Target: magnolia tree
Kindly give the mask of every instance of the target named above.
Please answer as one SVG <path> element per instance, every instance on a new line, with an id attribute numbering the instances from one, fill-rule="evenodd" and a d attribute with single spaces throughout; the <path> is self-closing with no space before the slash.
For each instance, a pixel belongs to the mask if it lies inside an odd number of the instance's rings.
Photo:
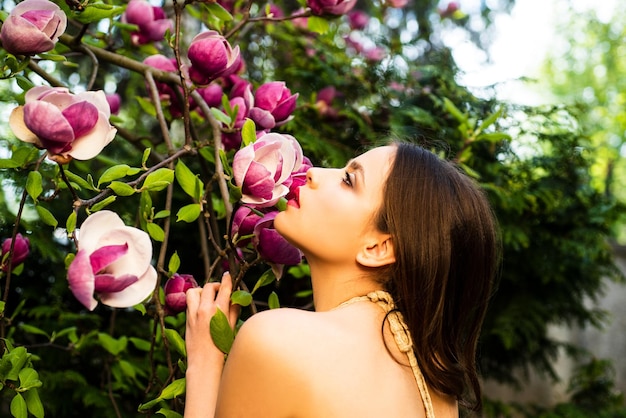
<path id="1" fill-rule="evenodd" d="M 3 11 L 0 35 L 3 86 L 10 139 L 0 144 L 3 191 L 0 195 L 0 231 L 2 235 L 0 330 L 3 351 L 0 360 L 0 410 L 17 416 L 54 416 L 135 416 L 139 413 L 177 417 L 183 412 L 185 359 L 184 334 L 185 292 L 230 272 L 234 283 L 233 302 L 242 306 L 242 321 L 260 310 L 285 305 L 311 307 L 309 273 L 300 251 L 284 240 L 273 228 L 273 218 L 288 205 L 298 205 L 298 191 L 311 164 L 340 165 L 364 145 L 372 145 L 391 135 L 406 138 L 427 137 L 486 187 L 504 226 L 503 241 L 528 268 L 529 238 L 540 225 L 523 229 L 519 219 L 544 216 L 563 222 L 571 217 L 553 214 L 573 207 L 572 200 L 556 198 L 566 191 L 585 198 L 578 211 L 609 207 L 591 191 L 586 196 L 580 189 L 583 162 L 564 152 L 554 157 L 553 165 L 572 167 L 572 173 L 552 177 L 550 185 L 534 172 L 535 162 L 518 160 L 499 124 L 514 125 L 504 106 L 476 98 L 454 83 L 453 64 L 446 50 L 435 47 L 427 29 L 437 20 L 444 25 L 464 25 L 468 19 L 456 3 L 392 0 L 357 5 L 355 0 L 283 2 L 245 1 L 176 1 L 158 5 L 142 0 L 122 2 L 26 0 Z M 540 325 L 531 338 L 519 315 L 497 316 L 520 301 L 502 298 L 484 338 L 499 354 L 513 352 L 522 362 L 546 355 L 513 342 L 522 335 L 532 343 L 546 334 Z M 580 225 L 581 235 L 573 238 L 583 248 L 565 275 L 598 259 L 594 272 L 583 272 L 589 295 L 598 288 L 598 277 L 611 270 L 604 247 L 598 246 L 608 210 L 595 216 L 601 223 Z M 216 345 L 227 354 L 236 332 L 220 312 L 211 321 L 211 332 Z M 585 292 L 577 293 L 573 309 L 564 301 L 556 314 L 541 303 L 541 324 L 575 312 L 582 323 L 593 315 L 579 310 Z M 525 133 L 534 125 L 548 143 L 563 126 L 524 118 Z M 483 351 L 486 369 L 501 373 L 516 361 L 489 355 L 488 345 Z M 530 289 L 541 289 L 545 281 L 538 270 L 526 272 Z M 515 276 L 512 294 L 520 296 L 519 281 Z M 573 141 L 562 149 L 577 150 L 577 141 Z M 551 251 L 561 250 L 550 241 Z"/>

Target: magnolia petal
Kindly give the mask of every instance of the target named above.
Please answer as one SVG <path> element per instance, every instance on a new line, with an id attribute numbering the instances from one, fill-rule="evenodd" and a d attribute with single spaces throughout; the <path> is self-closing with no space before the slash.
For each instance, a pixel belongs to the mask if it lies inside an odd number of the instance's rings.
<path id="1" fill-rule="evenodd" d="M 22 141 L 35 144 L 40 146 L 40 142 L 37 136 L 25 125 L 24 120 L 24 113 L 23 106 L 19 106 L 12 111 L 9 118 L 9 125 L 16 137 Z"/>
<path id="2" fill-rule="evenodd" d="M 68 94 L 69 92 L 68 88 L 60 87 L 36 86 L 27 91 L 25 94 L 25 104 L 30 102 L 39 100 L 45 97 L 50 94 L 57 93 L 63 93 Z"/>
<path id="3" fill-rule="evenodd" d="M 276 124 L 275 118 L 270 111 L 263 109 L 259 107 L 254 107 L 250 109 L 249 116 L 257 125 L 264 129 L 269 129 L 273 128 Z"/>
<path id="4" fill-rule="evenodd" d="M 53 10 L 29 10 L 21 15 L 21 17 L 34 25 L 38 30 L 43 31 L 53 18 L 55 14 Z"/>
<path id="5" fill-rule="evenodd" d="M 138 276 L 143 275 L 150 264 L 152 260 L 152 243 L 147 233 L 136 228 L 130 227 L 126 227 L 113 230 L 102 236 L 98 242 L 98 247 L 124 243 L 128 243 L 128 250 L 127 254 L 118 259 L 107 267 L 106 271 L 117 276 L 125 274 L 132 274 Z"/>
<path id="6" fill-rule="evenodd" d="M 83 136 L 93 129 L 98 119 L 99 115 L 98 111 L 94 105 L 86 101 L 75 103 L 61 111 L 63 115 L 72 128 L 74 133 L 74 137 L 77 138 Z"/>
<path id="7" fill-rule="evenodd" d="M 0 35 L 3 46 L 6 50 L 14 54 L 31 55 L 48 51 L 54 48 L 55 43 L 48 36 L 29 21 L 19 16 L 10 15 L 4 23 Z"/>
<path id="8" fill-rule="evenodd" d="M 154 10 L 152 5 L 148 1 L 142 0 L 131 0 L 128 4 L 125 12 L 123 16 L 123 21 L 127 23 L 134 24 L 140 27 L 147 25 L 154 20 Z"/>
<path id="9" fill-rule="evenodd" d="M 82 92 L 76 95 L 77 100 L 82 101 L 86 101 L 95 106 L 107 119 L 111 116 L 110 107 L 111 107 L 107 99 L 107 95 L 101 90 L 96 91 L 92 91 Z"/>
<path id="10" fill-rule="evenodd" d="M 155 41 L 161 40 L 168 29 L 172 30 L 173 26 L 171 21 L 168 19 L 160 19 L 149 23 L 144 29 L 146 31 L 145 33 L 150 40 Z"/>
<path id="11" fill-rule="evenodd" d="M 72 149 L 67 153 L 77 160 L 87 160 L 93 158 L 99 154 L 105 146 L 109 144 L 115 137 L 117 130 L 109 124 L 108 120 L 100 115 L 92 131 L 88 133 L 88 134 L 76 139 L 72 144 Z"/>
<path id="12" fill-rule="evenodd" d="M 296 94 L 284 101 L 278 104 L 272 113 L 276 121 L 284 121 L 289 118 L 296 108 L 297 100 L 298 95 Z"/>
<path id="13" fill-rule="evenodd" d="M 100 293 L 112 293 L 124 291 L 127 288 L 134 283 L 138 281 L 138 277 L 133 275 L 125 275 L 116 277 L 110 274 L 99 274 L 95 276 L 95 292 Z"/>
<path id="14" fill-rule="evenodd" d="M 78 232 L 79 246 L 80 250 L 84 250 L 90 254 L 100 247 L 98 244 L 102 236 L 108 233 L 112 230 L 126 227 L 124 223 L 115 212 L 104 210 L 90 215 L 82 224 Z M 111 244 L 122 244 L 127 243 L 122 240 Z"/>
<path id="15" fill-rule="evenodd" d="M 74 138 L 74 131 L 63 115 L 61 110 L 54 104 L 43 101 L 35 101 L 24 104 L 24 122 L 28 128 L 39 137 L 51 141 L 63 143 L 71 142 Z"/>
<path id="16" fill-rule="evenodd" d="M 134 306 L 142 302 L 151 295 L 155 288 L 157 283 L 157 274 L 155 269 L 150 265 L 143 275 L 137 281 L 120 292 L 110 293 L 99 293 L 100 302 L 108 306 L 121 308 Z"/>
<path id="17" fill-rule="evenodd" d="M 106 267 L 123 256 L 128 252 L 128 244 L 125 243 L 121 245 L 114 245 L 106 246 L 102 247 L 91 253 L 90 258 L 90 262 L 92 267 L 92 271 L 96 273 L 100 272 Z"/>
<path id="18" fill-rule="evenodd" d="M 263 165 L 254 161 L 251 164 L 244 181 L 242 188 L 243 194 L 251 195 L 266 199 L 271 198 L 275 184 L 270 176 L 271 174 L 264 165 Z"/>
<path id="19" fill-rule="evenodd" d="M 252 145 L 248 145 L 237 152 L 234 157 L 232 166 L 233 170 L 233 173 L 236 185 L 241 187 L 242 185 L 248 169 L 253 160 L 255 155 L 255 151 Z"/>
<path id="20" fill-rule="evenodd" d="M 85 251 L 78 251 L 74 259 L 68 268 L 68 272 L 67 276 L 70 289 L 78 301 L 91 311 L 97 306 L 97 302 L 93 296 L 95 285 L 93 272 L 89 258 L 89 254 Z"/>

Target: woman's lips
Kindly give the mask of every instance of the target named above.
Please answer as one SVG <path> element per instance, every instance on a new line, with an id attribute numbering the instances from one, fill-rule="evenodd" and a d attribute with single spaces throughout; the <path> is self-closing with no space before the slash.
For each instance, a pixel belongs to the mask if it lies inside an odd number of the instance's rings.
<path id="1" fill-rule="evenodd" d="M 290 206 L 297 208 L 301 207 L 300 206 L 299 203 L 300 187 L 299 187 L 294 190 L 294 198 L 290 200 L 288 200 L 287 205 Z"/>

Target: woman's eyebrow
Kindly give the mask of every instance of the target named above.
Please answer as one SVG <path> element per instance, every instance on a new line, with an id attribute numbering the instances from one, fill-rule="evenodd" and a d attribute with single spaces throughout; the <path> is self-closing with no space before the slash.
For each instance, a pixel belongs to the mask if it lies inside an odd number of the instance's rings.
<path id="1" fill-rule="evenodd" d="M 348 164 L 348 169 L 353 172 L 357 172 L 360 174 L 363 185 L 365 185 L 365 180 L 364 169 L 362 165 L 357 161 L 355 160 L 351 160 Z"/>

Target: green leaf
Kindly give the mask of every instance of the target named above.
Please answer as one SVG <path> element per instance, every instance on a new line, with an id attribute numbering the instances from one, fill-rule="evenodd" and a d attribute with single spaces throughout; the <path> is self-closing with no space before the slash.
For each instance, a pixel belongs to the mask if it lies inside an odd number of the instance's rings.
<path id="1" fill-rule="evenodd" d="M 476 137 L 477 140 L 485 140 L 491 142 L 499 142 L 503 140 L 511 141 L 511 136 L 505 133 L 499 132 L 491 132 L 489 133 L 482 133 Z"/>
<path id="2" fill-rule="evenodd" d="M 268 300 L 268 304 L 270 309 L 275 309 L 280 308 L 280 304 L 279 302 L 278 295 L 274 292 L 273 292 L 269 295 Z"/>
<path id="3" fill-rule="evenodd" d="M 171 410 L 167 410 L 163 408 L 160 409 L 160 410 L 155 413 L 160 414 L 166 417 L 167 418 L 183 418 L 183 415 Z"/>
<path id="4" fill-rule="evenodd" d="M 194 199 L 195 202 L 200 202 L 202 195 L 204 187 L 201 180 L 181 161 L 183 160 L 178 160 L 175 169 L 175 176 L 177 181 L 185 193 Z"/>
<path id="5" fill-rule="evenodd" d="M 67 57 L 64 55 L 62 55 L 54 53 L 41 53 L 37 54 L 37 56 L 42 59 L 57 62 L 67 62 Z"/>
<path id="6" fill-rule="evenodd" d="M 176 330 L 167 328 L 164 330 L 164 334 L 167 340 L 170 344 L 170 347 L 174 348 L 174 350 L 180 354 L 185 357 L 187 356 L 185 342 L 184 340 Z"/>
<path id="7" fill-rule="evenodd" d="M 95 204 L 90 208 L 92 212 L 96 212 L 102 209 L 115 201 L 118 198 L 115 196 L 108 196 L 108 197 L 101 201 Z"/>
<path id="8" fill-rule="evenodd" d="M 68 234 L 70 234 L 75 230 L 77 221 L 77 213 L 73 210 L 68 217 L 66 221 L 66 230 Z"/>
<path id="9" fill-rule="evenodd" d="M 13 398 L 10 404 L 10 411 L 13 417 L 18 418 L 27 418 L 28 413 L 27 410 L 27 406 L 25 400 L 21 394 L 17 393 Z"/>
<path id="10" fill-rule="evenodd" d="M 41 220 L 46 224 L 50 226 L 55 227 L 58 225 L 58 222 L 50 211 L 40 205 L 36 205 L 36 210 Z"/>
<path id="11" fill-rule="evenodd" d="M 460 123 L 466 123 L 468 118 L 467 115 L 466 115 L 459 110 L 452 101 L 445 97 L 443 99 L 445 109 Z"/>
<path id="12" fill-rule="evenodd" d="M 487 117 L 478 128 L 477 133 L 483 132 L 484 130 L 496 122 L 498 118 L 503 114 L 504 108 L 500 107 L 497 111 Z"/>
<path id="13" fill-rule="evenodd" d="M 19 87 L 26 91 L 35 86 L 34 85 L 28 78 L 27 78 L 20 74 L 15 74 L 15 79 Z"/>
<path id="14" fill-rule="evenodd" d="M 177 272 L 180 266 L 180 258 L 177 253 L 176 251 L 175 251 L 170 258 L 168 265 L 168 271 L 171 275 L 172 274 Z"/>
<path id="15" fill-rule="evenodd" d="M 155 106 L 152 102 L 151 100 L 138 96 L 135 97 L 143 111 L 149 115 L 149 116 L 156 117 L 156 110 Z M 146 153 L 144 150 L 144 157 L 146 157 Z M 145 161 L 144 159 L 144 163 L 145 165 Z M 149 150 L 148 148 L 146 151 Z"/>
<path id="16" fill-rule="evenodd" d="M 159 402 L 163 400 L 168 400 L 180 396 L 184 394 L 186 389 L 186 383 L 185 378 L 175 380 L 162 390 L 161 394 L 156 398 L 146 403 L 139 406 L 138 410 L 143 411 L 148 410 Z"/>
<path id="17" fill-rule="evenodd" d="M 146 226 L 148 234 L 149 234 L 152 239 L 159 242 L 163 242 L 165 235 L 164 230 L 158 225 L 154 223 L 150 222 L 146 224 Z"/>
<path id="18" fill-rule="evenodd" d="M 160 168 L 149 174 L 144 181 L 143 185 L 142 190 L 148 190 L 157 191 L 162 190 L 172 183 L 174 179 L 174 170 L 166 168 Z"/>
<path id="19" fill-rule="evenodd" d="M 5 376 L 7 380 L 17 381 L 19 377 L 19 372 L 24 366 L 29 359 L 30 355 L 24 347 L 16 347 L 4 356 L 3 359 L 9 360 L 10 368 Z"/>
<path id="20" fill-rule="evenodd" d="M 307 20 L 307 26 L 310 31 L 320 34 L 324 34 L 328 32 L 330 28 L 330 25 L 327 19 L 317 16 L 310 16 Z"/>
<path id="21" fill-rule="evenodd" d="M 195 203 L 181 207 L 177 213 L 177 222 L 184 221 L 188 223 L 192 222 L 198 219 L 201 212 L 201 204 Z"/>
<path id="22" fill-rule="evenodd" d="M 252 297 L 251 293 L 248 292 L 243 290 L 236 290 L 238 291 L 234 291 L 231 295 L 231 301 L 233 304 L 237 304 L 243 306 L 248 306 L 250 305 L 252 301 Z"/>
<path id="23" fill-rule="evenodd" d="M 25 368 L 19 371 L 19 375 L 20 389 L 25 391 L 42 386 L 42 382 L 39 379 L 38 372 L 31 368 Z"/>
<path id="24" fill-rule="evenodd" d="M 111 5 L 99 2 L 97 3 L 92 3 L 86 6 L 84 10 L 80 11 L 74 11 L 72 14 L 72 18 L 84 24 L 88 24 L 119 15 L 123 13 L 125 9 L 124 7 Z"/>
<path id="25" fill-rule="evenodd" d="M 233 19 L 232 15 L 225 9 L 217 3 L 212 3 L 202 3 L 208 10 L 212 15 L 216 17 L 222 21 L 232 21 Z"/>
<path id="26" fill-rule="evenodd" d="M 160 210 L 162 211 L 158 211 L 153 217 L 153 219 L 159 219 L 166 218 L 170 216 L 170 211 L 168 210 Z"/>
<path id="27" fill-rule="evenodd" d="M 99 191 L 98 189 L 88 182 L 79 176 L 73 173 L 68 170 L 65 170 L 65 174 L 69 181 L 76 184 L 77 185 L 81 188 L 94 191 Z"/>
<path id="28" fill-rule="evenodd" d="M 16 161 L 12 159 L 0 159 L 0 169 L 10 169 L 20 167 L 20 164 Z"/>
<path id="29" fill-rule="evenodd" d="M 218 307 L 210 322 L 210 333 L 216 347 L 226 354 L 228 354 L 232 346 L 235 337 L 234 332 L 230 325 L 226 316 Z"/>
<path id="30" fill-rule="evenodd" d="M 248 145 L 255 142 L 257 138 L 256 135 L 256 127 L 254 121 L 248 118 L 247 117 L 243 125 L 241 133 L 243 146 L 247 146 Z"/>
<path id="31" fill-rule="evenodd" d="M 98 340 L 101 346 L 112 355 L 117 355 L 125 349 L 128 341 L 127 337 L 123 336 L 118 339 L 113 338 L 113 337 L 106 333 L 98 332 Z"/>
<path id="32" fill-rule="evenodd" d="M 276 277 L 272 269 L 267 269 L 269 270 L 265 271 L 257 281 L 251 293 L 254 294 L 259 288 L 267 285 L 274 282 L 276 279 Z"/>
<path id="33" fill-rule="evenodd" d="M 30 171 L 27 178 L 26 185 L 26 190 L 30 197 L 35 201 L 39 197 L 43 190 L 42 183 L 42 175 L 37 171 Z"/>
<path id="34" fill-rule="evenodd" d="M 98 181 L 98 188 L 102 184 L 125 177 L 128 173 L 130 171 L 131 167 L 125 164 L 120 164 L 122 165 L 117 165 L 109 168 L 103 173 Z"/>
<path id="35" fill-rule="evenodd" d="M 37 388 L 33 388 L 23 393 L 25 399 L 28 411 L 37 418 L 44 418 L 45 415 L 44 408 L 39 396 Z"/>
<path id="36" fill-rule="evenodd" d="M 108 188 L 110 188 L 116 195 L 121 196 L 130 196 L 137 192 L 133 187 L 128 184 L 121 182 L 117 181 L 113 181 L 109 184 Z"/>
<path id="37" fill-rule="evenodd" d="M 148 352 L 150 351 L 151 345 L 149 341 L 135 337 L 129 337 L 129 341 L 139 350 L 143 351 Z"/>
<path id="38" fill-rule="evenodd" d="M 141 163 L 142 167 L 145 167 L 145 165 L 148 159 L 151 152 L 151 148 L 146 148 L 143 153 Z"/>
<path id="39" fill-rule="evenodd" d="M 45 336 L 46 338 L 50 339 L 50 336 L 45 331 L 40 329 L 40 328 L 27 324 L 21 324 L 20 323 L 19 328 L 28 333 L 32 334 Z"/>
<path id="40" fill-rule="evenodd" d="M 225 124 L 226 125 L 230 125 L 232 121 L 232 119 L 226 114 L 220 110 L 216 108 L 210 108 L 210 110 L 213 116 L 216 120 Z"/>

